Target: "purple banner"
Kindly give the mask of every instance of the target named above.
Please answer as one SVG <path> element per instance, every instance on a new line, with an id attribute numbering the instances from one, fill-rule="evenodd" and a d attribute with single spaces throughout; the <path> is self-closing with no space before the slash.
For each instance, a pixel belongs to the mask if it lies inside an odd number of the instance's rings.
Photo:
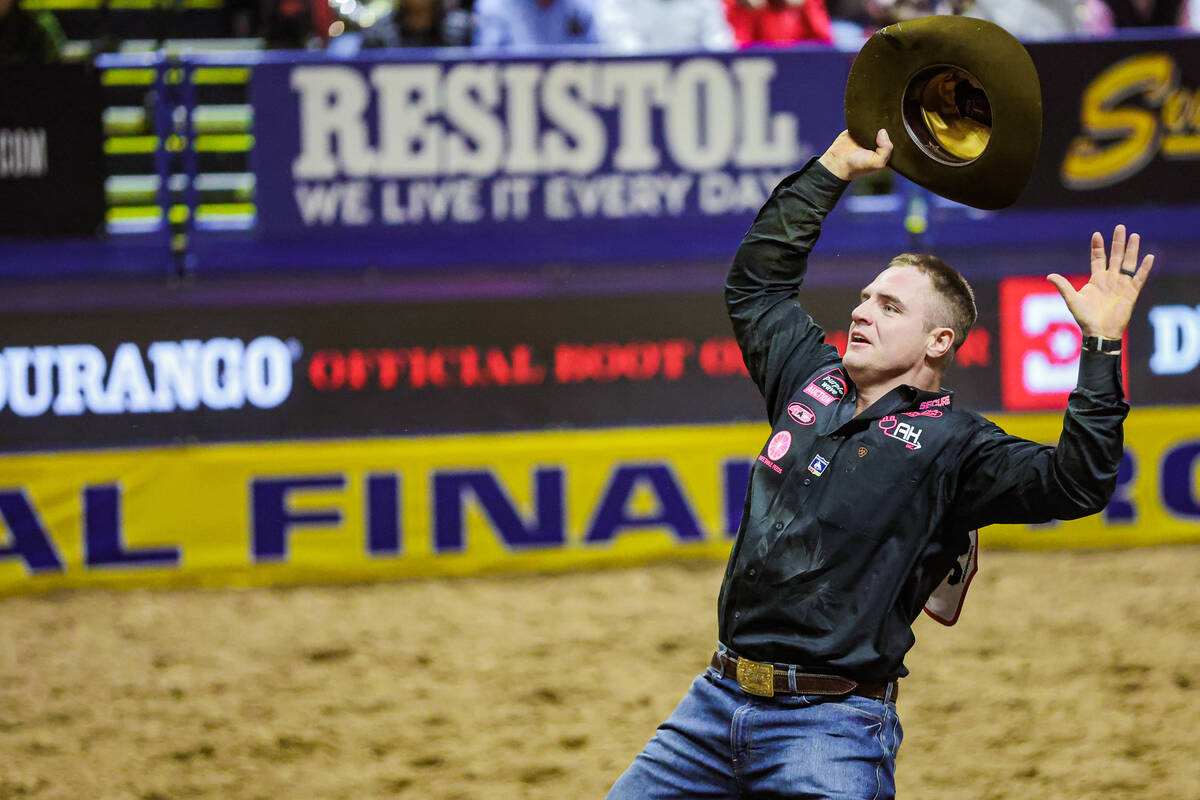
<path id="1" fill-rule="evenodd" d="M 266 236 L 365 239 L 387 237 L 400 262 L 539 260 L 581 258 L 622 260 L 727 255 L 776 183 L 822 149 L 844 126 L 840 98 L 852 56 L 830 51 L 795 51 L 619 58 L 319 62 L 261 65 L 255 69 L 251 91 L 256 114 L 256 171 L 261 233 Z"/>

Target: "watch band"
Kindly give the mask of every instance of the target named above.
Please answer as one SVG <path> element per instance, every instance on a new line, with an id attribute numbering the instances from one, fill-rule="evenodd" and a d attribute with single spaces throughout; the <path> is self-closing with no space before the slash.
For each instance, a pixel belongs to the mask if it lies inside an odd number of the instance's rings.
<path id="1" fill-rule="evenodd" d="M 1113 354 L 1117 354 L 1121 352 L 1122 348 L 1122 339 L 1111 339 L 1098 336 L 1084 336 L 1082 339 L 1081 349 L 1102 353 Z"/>

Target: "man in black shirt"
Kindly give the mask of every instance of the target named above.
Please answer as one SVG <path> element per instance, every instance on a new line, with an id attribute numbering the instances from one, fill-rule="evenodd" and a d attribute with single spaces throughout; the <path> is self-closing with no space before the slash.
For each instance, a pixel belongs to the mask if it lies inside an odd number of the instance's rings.
<path id="1" fill-rule="evenodd" d="M 1135 301 L 1154 262 L 1151 255 L 1138 264 L 1139 237 L 1117 226 L 1108 258 L 1099 232 L 1091 238 L 1091 281 L 1078 292 L 1057 273 L 1048 277 L 1063 296 L 1084 336 L 1078 386 L 1071 395 L 1056 448 L 1009 436 L 978 414 L 956 410 L 940 381 L 977 315 L 971 288 L 958 272 L 933 256 L 900 255 L 864 289 L 851 318 L 846 355 L 841 358 L 796 299 L 822 222 L 851 180 L 883 169 L 893 149 L 886 131 L 879 132 L 875 151 L 861 148 L 844 132 L 821 157 L 783 181 L 765 204 L 735 256 L 724 290 L 730 317 L 751 376 L 763 394 L 773 432 L 758 457 L 719 598 L 719 647 L 710 666 L 610 792 L 609 798 L 690 798 L 715 797 L 892 798 L 894 763 L 902 735 L 895 704 L 905 654 L 915 642 L 910 627 L 930 596 L 971 546 L 973 530 L 988 524 L 1075 518 L 1099 512 L 1112 497 L 1122 450 L 1123 399 L 1118 350 Z"/>

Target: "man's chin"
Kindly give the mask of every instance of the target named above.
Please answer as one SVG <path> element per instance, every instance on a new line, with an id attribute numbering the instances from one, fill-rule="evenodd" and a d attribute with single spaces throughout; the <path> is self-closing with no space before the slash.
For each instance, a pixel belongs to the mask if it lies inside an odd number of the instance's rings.
<path id="1" fill-rule="evenodd" d="M 842 361 L 843 366 L 848 376 L 856 385 L 861 383 L 860 378 L 865 375 L 869 368 L 864 359 L 861 358 L 858 353 L 848 351 Z"/>

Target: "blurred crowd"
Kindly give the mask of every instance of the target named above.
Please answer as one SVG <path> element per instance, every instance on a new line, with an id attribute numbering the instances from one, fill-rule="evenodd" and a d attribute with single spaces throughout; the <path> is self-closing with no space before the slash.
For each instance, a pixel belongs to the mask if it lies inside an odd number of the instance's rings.
<path id="1" fill-rule="evenodd" d="M 328 29 L 318 23 L 311 34 L 336 48 L 399 46 L 469 46 L 513 50 L 592 43 L 621 52 L 679 49 L 698 50 L 727 50 L 755 45 L 789 45 L 800 42 L 819 42 L 855 49 L 877 28 L 901 20 L 933 14 L 961 14 L 995 22 L 1024 40 L 1101 36 L 1126 27 L 1177 27 L 1200 31 L 1200 0 L 376 0 L 363 6 L 364 0 L 328 0 L 334 16 Z"/>
<path id="2" fill-rule="evenodd" d="M 811 41 L 855 50 L 877 27 L 928 14 L 960 14 L 993 21 L 1024 40 L 1101 36 L 1126 27 L 1177 27 L 1200 32 L 1200 0 L 225 0 L 231 36 L 260 36 L 268 47 L 298 49 L 327 48 L 348 55 L 363 48 L 472 46 L 503 51 L 586 44 L 622 52 L 680 49 L 721 51 L 754 45 L 786 45 Z M 62 50 L 63 35 L 44 2 L 35 10 L 26 9 L 20 0 L 0 0 L 0 58 L 42 61 L 54 60 Z"/>

